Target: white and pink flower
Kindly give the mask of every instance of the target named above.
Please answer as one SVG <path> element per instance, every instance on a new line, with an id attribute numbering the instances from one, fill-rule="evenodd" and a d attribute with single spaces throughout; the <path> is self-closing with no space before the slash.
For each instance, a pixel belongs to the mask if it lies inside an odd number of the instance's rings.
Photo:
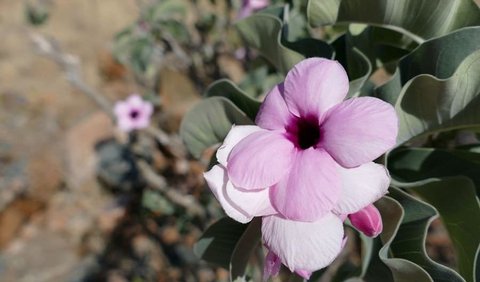
<path id="1" fill-rule="evenodd" d="M 150 102 L 143 100 L 138 94 L 134 94 L 129 96 L 126 100 L 117 102 L 114 107 L 114 111 L 117 121 L 117 125 L 119 129 L 125 132 L 129 132 L 136 129 L 142 129 L 147 127 L 150 123 L 150 119 L 153 112 L 153 106 Z"/>
<path id="2" fill-rule="evenodd" d="M 377 235 L 381 229 L 374 211 L 369 206 L 387 192 L 390 181 L 387 169 L 372 161 L 394 146 L 398 129 L 396 114 L 392 106 L 376 98 L 364 97 L 345 100 L 349 85 L 347 74 L 339 62 L 318 58 L 311 58 L 298 63 L 287 75 L 285 81 L 272 89 L 268 94 L 256 118 L 256 126 L 234 126 L 217 152 L 218 164 L 205 174 L 206 181 L 228 216 L 242 223 L 248 222 L 254 217 L 262 217 L 262 238 L 269 251 L 265 271 L 266 275 L 274 275 L 277 270 L 279 261 L 305 278 L 313 272 L 330 264 L 340 252 L 344 243 L 343 222 L 347 215 L 354 214 L 350 219 L 359 219 L 353 226 L 360 226 L 360 231 L 370 230 L 368 235 Z M 367 227 L 369 223 L 377 224 L 373 227 Z"/>

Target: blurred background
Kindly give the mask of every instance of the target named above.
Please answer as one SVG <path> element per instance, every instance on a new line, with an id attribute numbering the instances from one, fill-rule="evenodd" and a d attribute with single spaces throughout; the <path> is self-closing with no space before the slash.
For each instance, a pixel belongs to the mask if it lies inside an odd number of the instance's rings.
<path id="1" fill-rule="evenodd" d="M 176 135 L 182 117 L 192 105 L 201 99 L 201 94 L 212 81 L 221 78 L 228 78 L 256 97 L 281 80 L 265 61 L 243 47 L 232 26 L 240 12 L 243 1 L 68 0 L 0 0 L 0 281 L 228 281 L 228 271 L 201 263 L 192 252 L 193 244 L 209 223 L 221 217 L 221 209 L 204 186 L 202 174 L 208 164 L 209 156 L 200 161 L 193 161 L 184 150 Z M 104 97 L 108 103 L 123 99 L 132 93 L 139 93 L 155 105 L 156 111 L 149 134 L 129 135 L 118 131 L 107 112 L 92 97 Z M 446 264 L 452 263 L 451 247 L 443 227 L 434 223 L 427 242 L 430 254 Z M 162 142 L 164 134 L 169 141 Z"/>
<path id="2" fill-rule="evenodd" d="M 0 5 L 0 122 L 0 281 L 197 281 L 214 281 L 219 274 L 215 269 L 194 267 L 198 263 L 190 248 L 201 231 L 200 227 L 190 228 L 188 221 L 170 207 L 165 208 L 165 213 L 154 203 L 150 205 L 158 210 L 137 209 L 138 201 L 142 200 L 134 190 L 143 184 L 128 165 L 103 177 L 115 179 L 108 184 L 99 181 L 100 157 L 114 166 L 126 160 L 123 146 L 111 140 L 127 138 L 116 130 L 108 115 L 79 90 L 69 84 L 65 71 L 50 58 L 41 55 L 32 40 L 32 36 L 52 37 L 64 51 L 78 57 L 84 82 L 112 101 L 119 100 L 134 92 L 162 98 L 164 126 L 174 132 L 178 127 L 181 117 L 191 104 L 200 99 L 199 88 L 188 76 L 188 68 L 168 69 L 154 75 L 159 86 L 152 88 L 146 87 L 129 67 L 121 64 L 113 57 L 114 39 L 117 34 L 136 23 L 147 1 L 124 0 L 18 1 L 1 0 Z M 155 169 L 171 172 L 182 182 L 179 188 L 190 189 L 189 193 L 202 188 L 201 180 L 202 166 L 188 163 L 179 168 L 171 168 L 175 165 L 159 151 L 152 151 Z M 101 144 L 105 144 L 103 156 L 98 153 Z M 152 197 L 152 201 L 166 202 L 164 198 Z"/>

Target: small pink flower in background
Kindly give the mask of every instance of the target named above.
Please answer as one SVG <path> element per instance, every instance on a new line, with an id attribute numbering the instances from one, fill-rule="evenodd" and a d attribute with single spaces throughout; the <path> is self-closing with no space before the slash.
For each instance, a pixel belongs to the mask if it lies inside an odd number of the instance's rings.
<path id="1" fill-rule="evenodd" d="M 270 0 L 243 0 L 242 6 L 238 15 L 238 18 L 241 19 L 249 16 L 256 11 L 260 10 L 270 5 Z"/>
<path id="2" fill-rule="evenodd" d="M 398 128 L 396 115 L 392 106 L 376 98 L 366 97 L 344 100 L 348 91 L 349 83 L 347 75 L 339 63 L 327 59 L 313 58 L 300 62 L 287 75 L 285 81 L 270 91 L 262 105 L 256 119 L 257 126 L 233 126 L 217 153 L 218 164 L 205 174 L 206 181 L 228 216 L 240 222 L 245 223 L 258 216 L 262 217 L 262 239 L 269 251 L 265 271 L 266 276 L 277 274 L 279 261 L 303 277 L 309 277 L 311 273 L 330 264 L 340 252 L 344 244 L 343 222 L 347 215 L 357 213 L 384 195 L 388 190 L 390 178 L 386 169 L 372 161 L 394 146 Z"/>
<path id="3" fill-rule="evenodd" d="M 382 231 L 383 227 L 381 216 L 378 210 L 375 206 L 371 204 L 357 212 L 352 214 L 348 215 L 348 217 L 352 225 L 357 229 L 362 232 L 367 236 L 371 237 L 375 237 L 379 235 Z"/>
<path id="4" fill-rule="evenodd" d="M 239 60 L 244 60 L 246 58 L 247 54 L 247 49 L 245 47 L 241 47 L 241 48 L 236 49 L 234 53 L 235 58 Z"/>
<path id="5" fill-rule="evenodd" d="M 117 125 L 120 130 L 127 132 L 137 129 L 142 129 L 148 127 L 150 122 L 150 118 L 153 112 L 153 107 L 151 103 L 142 99 L 139 95 L 135 94 L 129 96 L 126 100 L 117 102 L 114 107 L 114 112 L 116 116 L 117 120 Z"/>

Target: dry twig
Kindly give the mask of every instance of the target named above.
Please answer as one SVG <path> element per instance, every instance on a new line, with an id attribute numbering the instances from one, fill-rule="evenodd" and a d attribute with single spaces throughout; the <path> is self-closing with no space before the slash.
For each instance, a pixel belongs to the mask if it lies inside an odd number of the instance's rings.
<path id="1" fill-rule="evenodd" d="M 41 54 L 53 60 L 62 68 L 66 75 L 66 77 L 70 84 L 85 94 L 91 99 L 115 121 L 115 116 L 112 110 L 111 102 L 107 100 L 104 96 L 100 94 L 83 81 L 81 73 L 80 61 L 77 56 L 63 52 L 57 42 L 52 38 L 47 37 L 43 35 L 31 33 L 31 38 L 37 51 Z"/>

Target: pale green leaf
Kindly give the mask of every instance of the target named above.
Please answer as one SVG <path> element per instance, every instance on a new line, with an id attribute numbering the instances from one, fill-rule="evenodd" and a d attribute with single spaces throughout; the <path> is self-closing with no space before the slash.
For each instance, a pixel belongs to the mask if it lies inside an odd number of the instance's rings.
<path id="1" fill-rule="evenodd" d="M 429 75 L 419 75 L 412 79 L 404 86 L 396 103 L 395 107 L 399 120 L 399 132 L 396 143 L 401 144 L 409 140 L 414 137 L 438 131 L 444 131 L 459 128 L 477 127 L 480 123 L 480 115 L 478 114 L 480 110 L 480 51 L 476 51 L 465 59 L 451 77 L 447 79 L 439 79 Z"/>
<path id="2" fill-rule="evenodd" d="M 311 25 L 315 27 L 340 23 L 360 23 L 381 26 L 396 30 L 406 34 L 413 38 L 418 42 L 422 42 L 423 40 L 443 35 L 462 27 L 480 25 L 480 11 L 477 5 L 471 0 L 357 0 L 310 0 L 307 7 L 308 18 Z"/>
<path id="3" fill-rule="evenodd" d="M 222 142 L 230 130 L 233 125 L 244 125 L 253 123 L 241 110 L 230 101 L 223 97 L 210 97 L 200 102 L 184 116 L 180 128 L 180 134 L 188 150 L 194 157 L 199 158 L 204 150 Z"/>
<path id="4" fill-rule="evenodd" d="M 205 92 L 205 97 L 213 97 L 218 96 L 227 98 L 229 100 L 245 113 L 250 119 L 254 120 L 256 116 L 260 106 L 260 102 L 254 99 L 249 96 L 242 90 L 231 81 L 226 79 L 221 79 L 211 84 Z"/>
<path id="5" fill-rule="evenodd" d="M 447 79 L 453 75 L 461 63 L 465 60 L 467 56 L 480 49 L 480 27 L 469 27 L 454 32 L 450 34 L 427 41 L 422 44 L 406 56 L 402 58 L 392 78 L 386 83 L 376 90 L 376 96 L 392 104 L 395 104 L 403 87 L 408 81 L 417 76 L 423 74 L 431 75 L 439 79 Z"/>

